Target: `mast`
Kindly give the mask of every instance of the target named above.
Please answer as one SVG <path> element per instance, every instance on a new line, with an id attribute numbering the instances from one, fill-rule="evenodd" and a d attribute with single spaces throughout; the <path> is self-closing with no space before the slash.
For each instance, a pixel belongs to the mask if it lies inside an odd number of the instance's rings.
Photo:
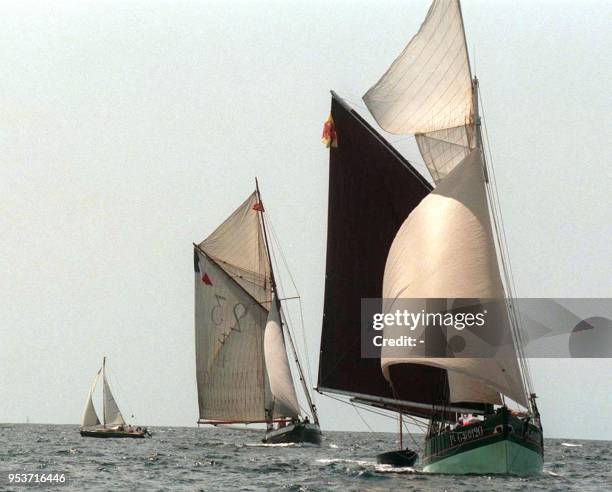
<path id="1" fill-rule="evenodd" d="M 402 413 L 400 410 L 399 415 L 399 430 L 400 446 L 400 450 L 403 450 L 403 424 Z"/>
<path id="2" fill-rule="evenodd" d="M 298 371 L 301 384 L 311 412 L 315 424 L 319 425 L 318 415 L 314 404 L 311 398 L 293 339 L 289 329 L 284 332 L 286 332 L 289 340 L 291 349 Z M 272 291 L 275 295 L 275 300 L 278 309 L 281 314 L 281 329 L 283 325 L 281 303 L 277 290 L 272 263 L 272 258 L 266 230 L 264 215 L 263 210 L 258 210 L 260 216 L 266 250 L 270 264 L 270 271 L 271 287 Z M 259 203 L 262 204 L 261 196 L 257 178 L 255 178 L 257 199 Z"/>
<path id="3" fill-rule="evenodd" d="M 306 382 L 299 359 L 297 353 L 296 348 L 290 331 L 288 328 L 286 331 L 290 342 L 290 346 L 294 357 L 295 362 L 299 372 L 300 381 L 310 409 L 315 424 L 319 426 L 319 421 L 317 411 L 308 389 Z"/>
<path id="4" fill-rule="evenodd" d="M 106 424 L 106 405 L 104 404 L 106 395 L 105 396 L 106 390 L 106 386 L 105 381 L 106 383 L 105 370 L 105 362 L 106 358 L 104 355 L 103 360 L 102 372 L 103 380 L 102 388 L 103 416 L 103 425 L 105 428 Z"/>

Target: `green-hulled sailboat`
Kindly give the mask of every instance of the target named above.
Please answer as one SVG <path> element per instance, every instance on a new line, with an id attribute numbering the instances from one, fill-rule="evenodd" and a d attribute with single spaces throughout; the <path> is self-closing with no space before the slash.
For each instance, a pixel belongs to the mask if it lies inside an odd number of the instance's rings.
<path id="1" fill-rule="evenodd" d="M 334 141 L 330 149 L 328 236 L 325 301 L 319 370 L 318 391 L 348 396 L 352 401 L 427 420 L 427 431 L 420 457 L 424 472 L 459 474 L 532 474 L 541 471 L 543 463 L 543 431 L 512 300 L 512 287 L 498 204 L 482 142 L 478 101 L 478 81 L 471 73 L 459 0 L 434 0 L 420 29 L 378 82 L 364 96 L 364 102 L 380 127 L 391 134 L 414 135 L 433 185 L 341 98 L 332 92 L 331 131 Z M 497 330 L 510 342 L 497 348 L 497 356 L 447 356 L 453 330 L 426 333 L 420 326 L 414 337 L 437 337 L 438 350 L 433 352 L 399 352 L 383 346 L 378 358 L 362 358 L 360 336 L 362 298 L 382 298 L 380 309 L 390 314 L 399 307 L 424 305 L 444 311 L 464 299 L 499 303 Z M 384 327 L 385 339 L 400 335 L 392 328 Z M 469 346 L 471 329 L 463 332 Z"/>

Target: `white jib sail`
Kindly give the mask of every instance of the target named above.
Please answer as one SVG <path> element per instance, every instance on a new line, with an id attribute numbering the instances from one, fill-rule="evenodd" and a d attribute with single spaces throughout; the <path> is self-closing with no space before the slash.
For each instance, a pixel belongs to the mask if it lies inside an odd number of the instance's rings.
<path id="1" fill-rule="evenodd" d="M 440 298 L 463 299 L 504 299 L 504 291 L 498 267 L 482 170 L 483 164 L 480 151 L 475 150 L 456 167 L 411 213 L 398 232 L 389 252 L 384 275 L 383 297 L 390 300 L 402 299 L 417 303 L 422 299 Z M 390 357 L 388 349 L 383 348 L 381 364 L 387 378 L 389 366 L 406 362 L 432 365 L 456 372 L 455 385 L 451 379 L 451 401 L 482 401 L 482 395 L 476 400 L 467 399 L 476 389 L 480 394 L 483 388 L 474 388 L 475 380 L 527 407 L 526 391 L 523 385 L 515 348 L 512 342 L 501 347 L 491 346 L 498 350 L 496 358 L 459 358 L 397 357 L 397 351 Z M 391 338 L 403 334 L 396 328 L 384 329 L 384 335 Z M 505 310 L 501 321 L 508 325 L 499 331 L 510 335 L 510 327 Z M 481 341 L 470 337 L 467 329 L 462 334 L 468 343 Z M 387 312 L 393 312 L 393 305 L 387 305 Z M 415 332 L 415 338 L 423 335 Z"/>
<path id="2" fill-rule="evenodd" d="M 472 81 L 460 7 L 458 0 L 434 0 L 420 29 L 382 77 L 362 98 L 382 129 L 395 134 L 412 134 L 416 136 L 418 145 L 425 162 L 435 182 L 444 178 L 474 147 Z"/>
<path id="3" fill-rule="evenodd" d="M 93 402 L 93 394 L 95 390 L 100 374 L 100 369 L 96 375 L 93 382 L 91 387 L 87 398 L 85 407 L 82 415 L 81 422 L 81 427 L 91 427 L 95 426 L 100 425 L 100 421 L 94 407 Z"/>
<path id="4" fill-rule="evenodd" d="M 195 316 L 196 368 L 200 419 L 242 422 L 265 420 L 265 402 L 266 378 L 263 349 L 263 338 L 268 312 L 236 281 L 232 279 L 226 271 L 198 250 L 195 280 Z"/>
<path id="5" fill-rule="evenodd" d="M 299 417 L 299 406 L 290 368 L 281 326 L 279 311 L 274 298 L 269 312 L 265 330 L 264 343 L 265 362 L 269 380 L 272 401 L 267 403 L 265 407 L 273 409 L 274 416 Z"/>
<path id="6" fill-rule="evenodd" d="M 105 376 L 103 379 L 103 396 L 104 418 L 104 425 L 121 425 L 125 424 L 125 422 L 120 411 L 111 391 L 108 383 Z"/>

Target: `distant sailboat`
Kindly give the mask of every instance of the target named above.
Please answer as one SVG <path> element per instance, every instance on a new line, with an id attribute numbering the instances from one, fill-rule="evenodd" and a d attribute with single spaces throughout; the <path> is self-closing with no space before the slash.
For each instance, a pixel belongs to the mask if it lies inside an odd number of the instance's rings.
<path id="1" fill-rule="evenodd" d="M 127 425 L 119 409 L 110 389 L 106 376 L 106 372 L 105 365 L 106 357 L 104 357 L 102 366 L 96 374 L 87 398 L 81 421 L 80 434 L 84 437 L 113 438 L 142 438 L 150 434 L 145 427 Z M 101 423 L 93 403 L 93 395 L 100 377 L 103 382 L 102 394 L 103 406 L 103 418 Z"/>
<path id="2" fill-rule="evenodd" d="M 364 95 L 364 101 L 379 125 L 392 134 L 413 134 L 436 187 L 432 187 L 387 141 L 332 92 L 332 117 L 338 144 L 330 149 L 329 214 L 325 301 L 318 390 L 349 396 L 351 401 L 429 420 L 422 461 L 425 473 L 500 473 L 527 474 L 540 472 L 543 462 L 543 431 L 521 342 L 521 336 L 512 302 L 502 301 L 511 294 L 504 247 L 482 141 L 478 105 L 478 80 L 471 75 L 459 0 L 434 0 L 420 29 L 382 78 Z M 401 302 L 427 300 L 435 307 L 437 300 L 458 299 L 502 300 L 501 324 L 513 340 L 499 358 L 472 358 L 399 355 L 383 346 L 380 359 L 361 358 L 361 344 L 346 342 L 359 337 L 361 298 L 385 298 L 384 312 L 390 313 Z M 518 412 L 510 411 L 505 399 L 511 399 L 523 408 Z M 442 333 L 438 348 L 444 353 L 449 342 Z M 384 334 L 391 338 L 398 333 L 385 328 Z"/>
<path id="3" fill-rule="evenodd" d="M 303 442 L 320 444 L 321 435 L 317 413 L 311 398 L 291 334 L 285 327 L 281 301 L 278 295 L 272 266 L 263 206 L 258 187 L 237 210 L 209 236 L 198 244 L 194 244 L 196 361 L 199 413 L 198 423 L 216 425 L 265 423 L 267 428 L 263 441 L 269 443 Z M 300 409 L 287 355 L 285 337 L 288 339 L 313 422 Z"/>

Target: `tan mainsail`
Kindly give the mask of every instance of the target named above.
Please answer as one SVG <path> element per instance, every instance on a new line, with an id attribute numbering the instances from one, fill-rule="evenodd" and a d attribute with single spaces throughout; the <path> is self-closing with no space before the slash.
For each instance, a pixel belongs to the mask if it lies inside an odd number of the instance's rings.
<path id="1" fill-rule="evenodd" d="M 269 310 L 271 297 L 271 276 L 270 261 L 267 254 L 258 209 L 263 206 L 258 203 L 257 193 L 254 192 L 211 234 L 198 245 L 200 249 L 216 262 L 228 275 L 260 303 Z"/>
<path id="2" fill-rule="evenodd" d="M 498 266 L 483 175 L 483 164 L 480 150 L 475 150 L 466 157 L 410 214 L 398 232 L 389 252 L 384 276 L 383 297 L 390 300 L 399 299 L 412 300 L 420 311 L 421 299 L 434 298 L 504 300 L 504 291 Z M 481 401 L 499 403 L 498 391 L 524 406 L 528 404 L 514 345 L 510 343 L 498 348 L 496 358 L 441 358 L 388 356 L 389 350 L 383 348 L 381 364 L 386 377 L 391 365 L 404 363 L 425 364 L 448 369 L 451 401 Z M 505 325 L 499 332 L 510 333 L 511 328 L 505 309 L 500 319 Z M 400 336 L 396 328 L 385 328 L 385 337 Z M 390 313 L 394 308 L 392 301 L 384 308 Z M 477 340 L 470 340 L 467 330 L 464 335 L 468 344 Z M 425 334 L 414 332 L 415 338 Z M 489 388 L 479 388 L 483 383 Z M 473 385 L 477 380 L 481 385 Z"/>
<path id="3" fill-rule="evenodd" d="M 423 159 L 436 183 L 442 179 L 475 147 L 474 136 L 474 113 L 471 74 L 460 6 L 458 0 L 434 0 L 420 29 L 382 77 L 363 97 L 366 105 L 381 127 L 390 133 L 415 135 Z"/>
<path id="4" fill-rule="evenodd" d="M 266 378 L 263 351 L 263 341 L 267 312 L 246 290 L 205 254 L 198 252 L 199 271 L 195 279 L 196 368 L 200 419 L 230 421 L 262 421 L 266 419 L 264 395 L 266 388 Z M 208 283 L 201 279 L 205 274 Z"/>

